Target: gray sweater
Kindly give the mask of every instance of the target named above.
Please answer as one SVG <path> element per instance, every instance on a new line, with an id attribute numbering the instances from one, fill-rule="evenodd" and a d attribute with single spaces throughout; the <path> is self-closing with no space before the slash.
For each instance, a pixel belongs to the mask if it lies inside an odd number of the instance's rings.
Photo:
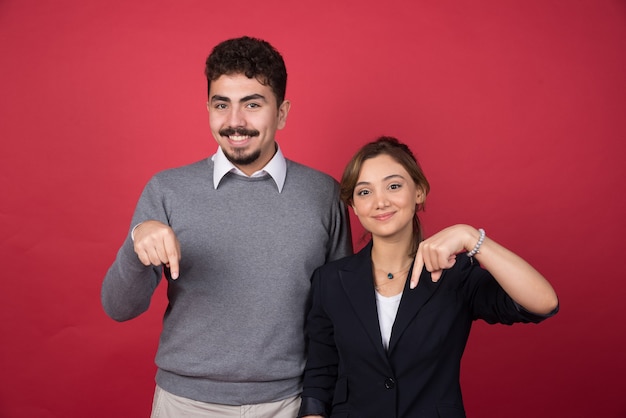
<path id="1" fill-rule="evenodd" d="M 131 227 L 145 220 L 155 219 L 171 226 L 181 243 L 180 278 L 172 281 L 166 268 L 169 304 L 165 313 L 156 361 L 158 368 L 156 380 L 163 389 L 180 396 L 205 402 L 238 405 L 276 401 L 299 394 L 305 358 L 304 324 L 306 304 L 313 270 L 324 263 L 351 254 L 351 239 L 346 209 L 338 199 L 338 184 L 332 177 L 288 160 L 286 181 L 280 194 L 271 176 L 248 178 L 228 173 L 215 190 L 212 183 L 213 161 L 206 159 L 191 165 L 164 171 L 154 176 L 144 189 L 136 208 Z M 102 304 L 108 315 L 119 322 L 133 318 L 148 309 L 152 295 L 162 276 L 162 267 L 145 267 L 137 257 L 129 234 L 104 280 L 102 288 Z"/>

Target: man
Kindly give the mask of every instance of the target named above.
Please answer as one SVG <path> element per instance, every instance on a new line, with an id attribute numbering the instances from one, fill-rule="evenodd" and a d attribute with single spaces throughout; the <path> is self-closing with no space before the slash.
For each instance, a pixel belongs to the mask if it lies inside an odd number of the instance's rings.
<path id="1" fill-rule="evenodd" d="M 284 158 L 275 140 L 275 132 L 285 126 L 290 104 L 285 98 L 287 72 L 281 55 L 268 43 L 258 39 L 245 37 L 225 41 L 215 47 L 205 63 L 208 83 L 208 108 L 211 131 L 219 146 L 215 155 L 194 164 L 157 173 L 147 184 L 136 207 L 129 234 L 103 281 L 102 302 L 106 313 L 117 321 L 132 319 L 148 309 L 152 294 L 163 276 L 167 279 L 169 304 L 165 313 L 156 362 L 158 367 L 152 417 L 206 416 L 295 417 L 300 403 L 301 377 L 305 360 L 304 319 L 311 274 L 317 266 L 352 253 L 351 240 L 346 209 L 339 200 L 338 183 L 329 176 Z"/>

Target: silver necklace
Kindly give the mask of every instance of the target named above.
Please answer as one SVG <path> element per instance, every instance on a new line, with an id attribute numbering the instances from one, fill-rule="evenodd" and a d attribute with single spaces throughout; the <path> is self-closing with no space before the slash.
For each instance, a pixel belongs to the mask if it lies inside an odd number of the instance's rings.
<path id="1" fill-rule="evenodd" d="M 385 270 L 378 268 L 375 269 L 377 270 L 384 273 L 386 275 L 387 279 L 391 280 L 399 274 L 401 273 L 408 272 L 409 269 L 412 264 L 412 261 L 411 263 L 401 270 L 396 272 L 385 272 Z"/>

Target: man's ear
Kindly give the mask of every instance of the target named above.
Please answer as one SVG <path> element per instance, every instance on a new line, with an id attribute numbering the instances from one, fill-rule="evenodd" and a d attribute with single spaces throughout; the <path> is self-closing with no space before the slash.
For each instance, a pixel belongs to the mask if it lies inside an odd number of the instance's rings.
<path id="1" fill-rule="evenodd" d="M 290 108 L 290 101 L 286 100 L 284 100 L 278 109 L 278 120 L 277 129 L 282 129 L 284 128 L 286 124 L 287 118 Z"/>

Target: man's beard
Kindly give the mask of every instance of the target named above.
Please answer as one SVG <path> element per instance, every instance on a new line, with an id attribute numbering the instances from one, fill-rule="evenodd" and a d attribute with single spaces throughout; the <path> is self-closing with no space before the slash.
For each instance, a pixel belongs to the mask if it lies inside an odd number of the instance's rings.
<path id="1" fill-rule="evenodd" d="M 235 165 L 249 165 L 258 160 L 261 154 L 261 150 L 257 150 L 247 155 L 245 149 L 235 149 L 235 151 L 231 153 L 224 150 L 225 157 Z M 259 136 L 259 131 L 242 128 L 226 128 L 219 131 L 219 134 L 226 137 L 235 135 L 253 137 Z"/>
<path id="2" fill-rule="evenodd" d="M 253 163 L 258 160 L 261 154 L 261 150 L 257 150 L 247 155 L 245 150 L 241 150 L 237 149 L 234 153 L 227 152 L 225 149 L 224 153 L 228 160 L 235 165 L 240 166 L 238 165 L 244 166 L 249 165 Z"/>

